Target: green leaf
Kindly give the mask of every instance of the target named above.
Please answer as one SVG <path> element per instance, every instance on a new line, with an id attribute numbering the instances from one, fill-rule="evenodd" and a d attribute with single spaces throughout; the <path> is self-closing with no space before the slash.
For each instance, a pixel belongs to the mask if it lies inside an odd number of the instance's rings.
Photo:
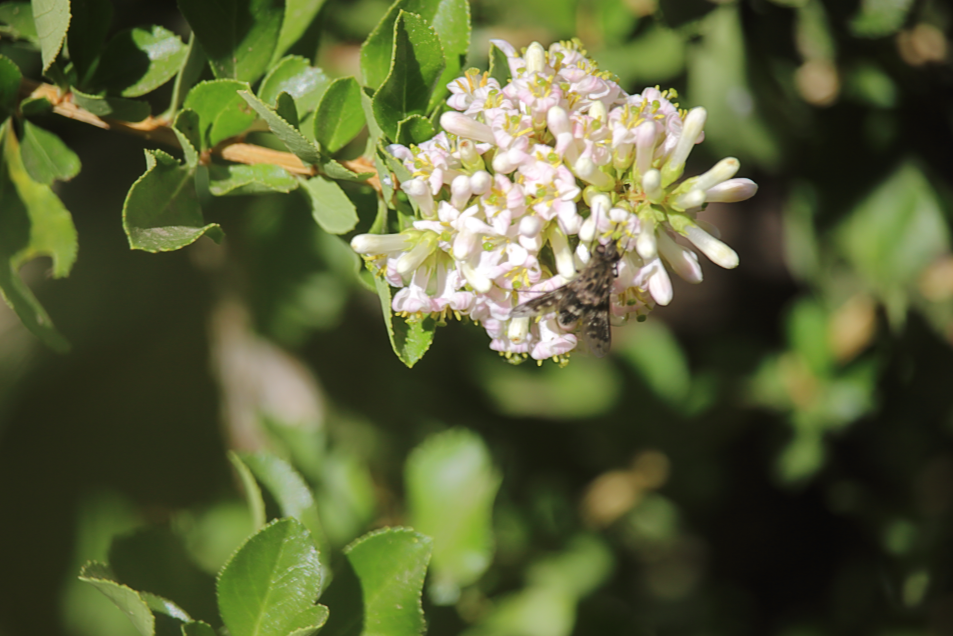
<path id="1" fill-rule="evenodd" d="M 347 612 L 336 609 L 323 633 L 327 636 L 359 635 L 420 636 L 424 631 L 425 626 L 421 603 L 421 592 L 433 543 L 433 539 L 407 528 L 389 528 L 369 533 L 345 548 L 344 552 L 358 584 L 360 605 Z"/>
<path id="2" fill-rule="evenodd" d="M 328 552 L 327 544 L 318 514 L 317 508 L 310 488 L 301 476 L 284 460 L 265 452 L 252 454 L 239 454 L 242 460 L 272 495 L 279 505 L 283 516 L 296 518 L 308 529 L 317 549 L 324 553 Z"/>
<path id="3" fill-rule="evenodd" d="M 99 96 L 84 93 L 73 87 L 72 92 L 72 99 L 75 104 L 99 117 L 108 118 L 129 122 L 136 122 L 144 120 L 151 112 L 150 105 L 146 102 L 117 97 Z"/>
<path id="4" fill-rule="evenodd" d="M 834 355 L 829 342 L 829 314 L 817 301 L 807 297 L 802 297 L 792 306 L 786 320 L 786 326 L 789 344 L 807 366 L 815 377 L 821 378 L 830 375 L 835 363 Z"/>
<path id="5" fill-rule="evenodd" d="M 296 129 L 300 130 L 298 113 L 298 109 L 294 98 L 286 92 L 282 92 L 277 98 L 275 108 L 275 112 L 280 118 L 284 120 Z"/>
<path id="6" fill-rule="evenodd" d="M 431 95 L 444 69 L 443 56 L 439 40 L 434 30 L 428 26 L 425 20 L 413 14 L 401 12 L 395 24 L 393 64 L 390 72 L 373 98 L 373 108 L 376 120 L 389 139 L 396 139 L 398 123 L 412 114 L 424 115 L 427 111 Z"/>
<path id="7" fill-rule="evenodd" d="M 253 83 L 263 75 L 268 68 L 276 48 L 284 14 L 284 2 L 280 0 L 221 0 L 211 3 L 206 0 L 178 0 L 178 5 L 207 55 L 216 78 L 233 79 Z"/>
<path id="8" fill-rule="evenodd" d="M 659 5 L 659 9 L 665 23 L 672 28 L 678 28 L 701 19 L 714 9 L 716 5 L 705 0 L 660 0 Z"/>
<path id="9" fill-rule="evenodd" d="M 706 145 L 712 144 L 716 155 L 746 157 L 764 166 L 777 166 L 783 154 L 775 130 L 768 126 L 756 102 L 748 81 L 750 54 L 746 51 L 738 5 L 720 5 L 705 18 L 702 39 L 691 46 L 688 58 L 688 93 L 695 103 L 705 105 L 708 114 L 705 135 Z M 724 99 L 726 86 L 732 86 L 737 99 L 751 104 L 750 108 L 739 109 Z"/>
<path id="10" fill-rule="evenodd" d="M 441 56 L 446 64 L 442 77 L 441 88 L 460 74 L 468 50 L 470 30 L 469 21 L 469 4 L 464 0 L 397 0 L 390 8 L 367 39 L 361 50 L 361 68 L 365 85 L 375 89 L 381 86 L 392 69 L 392 58 L 394 42 L 394 28 L 401 11 L 415 14 L 421 17 L 434 29 L 442 46 Z"/>
<path id="11" fill-rule="evenodd" d="M 186 623 L 192 620 L 184 610 L 174 603 L 160 596 L 147 592 L 140 592 L 139 594 L 153 613 L 157 612 Z"/>
<path id="12" fill-rule="evenodd" d="M 278 192 L 287 193 L 298 187 L 300 181 L 279 166 L 268 164 L 245 165 L 237 164 L 224 165 L 214 164 L 209 167 L 209 190 L 215 196 L 254 194 L 269 192 Z"/>
<path id="13" fill-rule="evenodd" d="M 200 78 L 208 62 L 207 57 L 192 32 L 186 47 L 186 59 L 178 71 L 173 86 L 173 91 L 166 117 L 173 118 L 180 108 L 190 89 Z"/>
<path id="14" fill-rule="evenodd" d="M 400 316 L 395 316 L 391 309 L 391 289 L 388 283 L 378 277 L 374 277 L 375 283 L 381 303 L 385 324 L 393 350 L 397 356 L 408 368 L 412 368 L 423 356 L 431 346 L 436 328 L 436 321 L 429 317 L 419 320 L 410 321 Z"/>
<path id="15" fill-rule="evenodd" d="M 506 86 L 512 77 L 507 54 L 495 44 L 491 42 L 489 54 L 489 75 L 498 81 L 501 87 Z"/>
<path id="16" fill-rule="evenodd" d="M 202 151 L 211 148 L 224 140 L 244 132 L 254 123 L 256 116 L 239 93 L 249 88 L 247 83 L 231 80 L 213 80 L 199 83 L 191 89 L 183 104 L 183 108 L 195 111 L 199 117 L 199 128 L 203 142 Z"/>
<path id="17" fill-rule="evenodd" d="M 676 409 L 687 405 L 687 400 L 691 386 L 691 376 L 687 361 L 678 341 L 662 323 L 650 319 L 643 323 L 634 324 L 628 327 L 631 332 L 619 353 L 634 369 L 648 385 L 654 394 Z"/>
<path id="18" fill-rule="evenodd" d="M 124 97 L 136 97 L 151 92 L 174 77 L 186 60 L 188 49 L 178 36 L 160 26 L 153 25 L 149 28 L 135 28 L 119 32 L 107 44 L 91 82 L 96 87 Z"/>
<path id="19" fill-rule="evenodd" d="M 81 570 L 79 579 L 93 585 L 116 605 L 131 621 L 138 632 L 144 636 L 152 636 L 155 632 L 155 618 L 145 600 L 134 590 L 117 582 L 106 565 L 96 562 L 89 562 Z"/>
<path id="20" fill-rule="evenodd" d="M 418 144 L 430 139 L 435 135 L 435 129 L 430 120 L 420 115 L 412 115 L 398 123 L 396 142 L 402 145 L 409 146 L 412 144 Z"/>
<path id="21" fill-rule="evenodd" d="M 242 91 L 238 94 L 262 117 L 271 130 L 288 148 L 295 155 L 304 162 L 313 165 L 321 164 L 323 160 L 317 148 L 291 124 L 277 114 L 275 110 L 271 108 L 248 91 Z"/>
<path id="22" fill-rule="evenodd" d="M 190 168 L 195 168 L 199 161 L 199 150 L 202 145 L 201 125 L 199 114 L 190 109 L 183 109 L 176 117 L 172 129 L 178 140 L 187 164 Z"/>
<path id="23" fill-rule="evenodd" d="M 41 50 L 42 69 L 44 73 L 48 70 L 59 53 L 65 39 L 71 18 L 69 0 L 32 0 L 33 18 Z"/>
<path id="24" fill-rule="evenodd" d="M 231 636 L 286 636 L 291 631 L 302 627 L 299 616 L 302 612 L 311 611 L 321 587 L 321 570 L 317 552 L 306 528 L 295 519 L 280 519 L 270 524 L 251 537 L 224 566 L 218 579 L 218 601 L 222 619 Z"/>
<path id="25" fill-rule="evenodd" d="M 294 621 L 288 636 L 310 636 L 322 628 L 327 621 L 329 615 L 329 611 L 327 607 L 323 605 L 316 605 L 298 614 Z"/>
<path id="26" fill-rule="evenodd" d="M 12 37 L 23 39 L 36 44 L 39 44 L 35 23 L 33 19 L 32 8 L 31 2 L 7 2 L 0 5 L 0 23 L 5 23 L 13 29 Z"/>
<path id="27" fill-rule="evenodd" d="M 190 620 L 189 614 L 197 619 L 209 621 L 217 618 L 213 578 L 194 563 L 184 547 L 181 539 L 165 526 L 150 526 L 115 538 L 110 546 L 108 560 L 119 580 L 136 590 L 152 608 L 186 622 Z M 163 598 L 178 598 L 184 610 L 177 607 L 167 607 L 160 609 L 158 604 L 147 597 L 146 593 Z"/>
<path id="28" fill-rule="evenodd" d="M 183 636 L 217 636 L 215 631 L 209 624 L 199 621 L 183 624 L 181 628 Z"/>
<path id="29" fill-rule="evenodd" d="M 278 40 L 271 63 L 274 64 L 293 44 L 299 40 L 314 20 L 326 0 L 285 0 L 284 7 L 284 15 Z"/>
<path id="30" fill-rule="evenodd" d="M 330 153 L 335 153 L 352 140 L 366 124 L 361 102 L 361 88 L 354 77 L 338 78 L 329 86 L 320 103 L 315 120 L 314 137 L 323 148 Z"/>
<path id="31" fill-rule="evenodd" d="M 306 58 L 299 56 L 287 56 L 271 69 L 263 81 L 258 92 L 259 98 L 268 105 L 275 105 L 279 95 L 284 91 L 294 97 L 298 108 L 299 119 L 316 108 L 330 81 L 325 72 L 318 68 L 312 67 Z"/>
<path id="32" fill-rule="evenodd" d="M 855 36 L 869 38 L 878 38 L 893 34 L 902 27 L 913 4 L 913 0 L 862 0 L 858 12 L 849 22 L 850 30 Z"/>
<path id="33" fill-rule="evenodd" d="M 50 187 L 33 181 L 29 176 L 22 162 L 20 146 L 13 132 L 10 119 L 0 127 L 3 161 L 0 167 L 0 291 L 8 305 L 13 309 L 26 327 L 46 344 L 56 351 L 65 352 L 70 346 L 53 325 L 48 315 L 18 275 L 18 270 L 23 263 L 40 256 L 49 256 L 52 260 L 52 275 L 57 278 L 66 277 L 75 261 L 77 252 L 77 237 L 72 218 Z"/>
<path id="34" fill-rule="evenodd" d="M 256 532 L 265 525 L 267 519 L 264 502 L 261 491 L 250 469 L 242 460 L 238 453 L 232 451 L 228 451 L 228 458 L 238 473 L 243 487 L 244 495 L 252 516 L 253 526 Z"/>
<path id="35" fill-rule="evenodd" d="M 474 583 L 486 570 L 491 563 L 494 551 L 492 512 L 495 497 L 501 482 L 500 474 L 494 467 L 488 450 L 480 436 L 466 429 L 454 429 L 429 438 L 412 452 L 405 465 L 405 480 L 411 523 L 416 530 L 431 537 L 434 541 L 430 590 L 432 600 L 438 604 L 453 604 L 458 600 L 461 587 Z"/>
<path id="36" fill-rule="evenodd" d="M 909 289 L 913 287 L 924 268 L 941 254 L 950 250 L 950 236 L 943 208 L 934 189 L 919 167 L 912 161 L 901 165 L 853 209 L 837 230 L 835 235 L 844 255 L 886 307 L 889 318 L 894 325 L 902 324 L 907 309 Z"/>
<path id="37" fill-rule="evenodd" d="M 21 72 L 16 64 L 7 57 L 0 55 L 0 122 L 6 119 L 15 112 L 18 98 L 19 89 L 22 78 Z"/>
<path id="38" fill-rule="evenodd" d="M 358 221 L 357 211 L 354 205 L 336 182 L 317 176 L 307 180 L 302 180 L 303 189 L 309 196 L 313 215 L 317 223 L 327 232 L 333 234 L 343 234 L 353 229 Z"/>
<path id="39" fill-rule="evenodd" d="M 24 166 L 27 172 L 34 181 L 46 185 L 50 185 L 56 180 L 68 181 L 77 175 L 81 167 L 79 158 L 57 135 L 36 126 L 28 121 L 24 121 L 21 154 Z"/>
<path id="40" fill-rule="evenodd" d="M 186 166 L 181 165 L 169 155 L 159 150 L 145 151 L 152 164 L 130 189 L 123 206 L 123 223 L 131 248 L 152 252 L 171 251 L 187 246 L 206 234 L 217 242 L 224 236 L 219 224 L 205 224 L 194 186 L 193 171 Z"/>
<path id="41" fill-rule="evenodd" d="M 90 73 L 94 69 L 99 58 L 112 21 L 113 9 L 110 0 L 71 0 L 70 5 L 71 17 L 67 38 L 69 57 L 78 78 L 78 86 L 85 86 Z"/>

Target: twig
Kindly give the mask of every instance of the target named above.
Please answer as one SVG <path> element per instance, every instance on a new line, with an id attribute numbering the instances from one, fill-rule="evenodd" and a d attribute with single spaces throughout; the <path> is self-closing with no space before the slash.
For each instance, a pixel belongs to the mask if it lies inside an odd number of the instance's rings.
<path id="1" fill-rule="evenodd" d="M 167 119 L 150 116 L 139 122 L 129 122 L 96 116 L 75 104 L 70 93 L 64 93 L 54 86 L 23 78 L 20 89 L 21 100 L 27 97 L 44 98 L 51 103 L 56 114 L 107 130 L 115 130 L 135 135 L 150 141 L 181 149 L 180 144 Z M 315 168 L 305 164 L 293 153 L 276 150 L 244 142 L 236 138 L 217 145 L 211 152 L 226 160 L 249 165 L 262 164 L 278 165 L 294 175 L 313 176 L 318 173 Z M 381 185 L 372 162 L 362 157 L 357 159 L 339 161 L 343 166 L 357 173 L 375 172 L 374 176 L 367 179 L 367 183 L 381 193 Z"/>

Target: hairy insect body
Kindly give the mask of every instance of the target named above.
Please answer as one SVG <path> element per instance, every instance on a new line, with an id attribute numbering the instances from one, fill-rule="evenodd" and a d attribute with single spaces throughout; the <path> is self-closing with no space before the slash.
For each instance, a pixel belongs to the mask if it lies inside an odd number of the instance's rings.
<path id="1" fill-rule="evenodd" d="M 615 241 L 597 245 L 586 267 L 573 279 L 558 289 L 516 306 L 510 314 L 511 318 L 528 317 L 556 311 L 558 324 L 565 330 L 572 331 L 581 323 L 583 336 L 595 357 L 604 357 L 608 352 L 611 344 L 610 315 L 610 298 L 612 285 L 617 274 L 616 267 L 622 256 Z"/>

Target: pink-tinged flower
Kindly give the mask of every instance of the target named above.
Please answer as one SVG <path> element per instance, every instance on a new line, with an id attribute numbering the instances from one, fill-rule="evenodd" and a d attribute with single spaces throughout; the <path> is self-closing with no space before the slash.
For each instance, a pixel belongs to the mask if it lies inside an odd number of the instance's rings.
<path id="1" fill-rule="evenodd" d="M 675 240 L 679 235 L 716 264 L 728 268 L 738 265 L 738 255 L 720 240 L 717 229 L 698 218 L 705 203 L 739 201 L 752 197 L 758 188 L 750 179 L 734 178 L 741 165 L 735 158 L 725 158 L 703 174 L 682 180 L 685 163 L 693 147 L 704 140 L 705 109 L 680 110 L 675 91 L 650 88 L 628 96 L 607 73 L 602 72 L 576 42 L 557 43 L 546 49 L 534 42 L 522 54 L 503 40 L 493 42 L 506 56 L 512 80 L 503 85 L 486 73 L 470 70 L 450 83 L 449 111 L 441 116 L 442 133 L 416 146 L 391 145 L 388 150 L 412 175 L 399 186 L 413 205 L 414 219 L 401 218 L 401 233 L 355 236 L 351 244 L 388 283 L 400 289 L 394 295 L 393 310 L 408 315 L 467 316 L 485 328 L 493 348 L 512 361 L 554 359 L 562 365 L 579 343 L 576 334 L 560 329 L 553 310 L 538 317 L 511 317 L 513 307 L 570 283 L 593 262 L 594 246 L 614 241 L 621 258 L 615 265 L 609 309 L 613 317 L 642 316 L 674 299 L 669 271 L 695 284 L 703 279 L 697 252 Z"/>

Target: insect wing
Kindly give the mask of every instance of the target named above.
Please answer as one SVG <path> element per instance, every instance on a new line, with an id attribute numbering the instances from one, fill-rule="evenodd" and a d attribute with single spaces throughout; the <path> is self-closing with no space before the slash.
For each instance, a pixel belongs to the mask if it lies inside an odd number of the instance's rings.
<path id="1" fill-rule="evenodd" d="M 611 331 L 609 317 L 609 303 L 607 302 L 591 310 L 584 318 L 583 331 L 584 338 L 594 356 L 600 358 L 604 357 L 609 352 L 611 345 Z"/>
<path id="2" fill-rule="evenodd" d="M 510 312 L 510 318 L 518 318 L 535 316 L 557 307 L 565 296 L 566 292 L 566 288 L 562 287 L 550 292 L 549 292 L 537 298 L 532 299 L 517 306 Z"/>

